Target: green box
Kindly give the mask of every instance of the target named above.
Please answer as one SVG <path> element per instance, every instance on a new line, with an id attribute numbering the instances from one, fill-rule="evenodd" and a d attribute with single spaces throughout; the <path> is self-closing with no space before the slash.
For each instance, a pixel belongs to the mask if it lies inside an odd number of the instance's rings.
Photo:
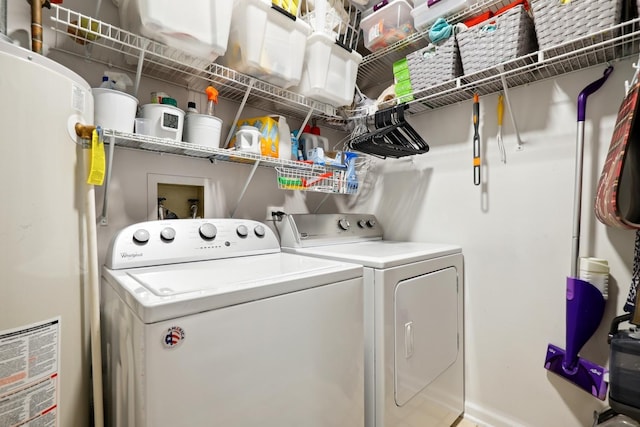
<path id="1" fill-rule="evenodd" d="M 393 73 L 394 75 L 398 73 L 398 72 L 408 68 L 408 63 L 406 58 L 403 58 L 393 63 Z"/>
<path id="2" fill-rule="evenodd" d="M 408 68 L 400 71 L 395 74 L 394 75 L 396 81 L 399 82 L 403 81 L 410 80 L 410 76 Z"/>
<path id="3" fill-rule="evenodd" d="M 395 84 L 395 91 L 396 95 L 404 95 L 410 93 L 412 93 L 412 89 L 410 80 L 405 80 L 399 82 Z"/>

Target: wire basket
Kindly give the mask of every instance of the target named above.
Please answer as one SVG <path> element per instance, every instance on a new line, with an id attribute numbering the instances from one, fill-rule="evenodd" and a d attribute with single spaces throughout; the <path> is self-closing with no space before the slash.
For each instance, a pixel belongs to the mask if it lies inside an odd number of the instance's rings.
<path id="1" fill-rule="evenodd" d="M 276 167 L 278 188 L 288 190 L 314 191 L 318 192 L 340 194 L 356 194 L 363 181 L 369 166 L 370 159 L 358 156 L 355 160 L 355 173 L 350 176 L 347 168 L 341 169 L 332 169 L 321 167 L 314 169 L 300 169 L 288 167 Z"/>
<path id="2" fill-rule="evenodd" d="M 348 0 L 303 0 L 301 6 L 301 19 L 306 22 L 311 26 L 313 32 L 320 32 L 328 35 L 338 43 L 347 49 L 351 50 L 355 50 L 358 44 L 360 29 L 361 12 Z"/>
<path id="3" fill-rule="evenodd" d="M 483 25 L 478 25 L 460 33 L 456 36 L 458 41 L 463 70 L 465 75 L 472 74 L 538 50 L 532 18 L 521 4 L 510 9 Z"/>
<path id="4" fill-rule="evenodd" d="M 454 37 L 451 37 L 439 45 L 431 44 L 406 56 L 408 66 L 411 84 L 413 91 L 419 91 L 429 88 L 453 79 L 462 75 L 462 66 L 457 42 Z"/>
<path id="5" fill-rule="evenodd" d="M 569 2 L 562 2 L 558 0 L 532 0 L 531 3 L 537 38 L 541 50 L 560 45 L 585 36 L 603 31 L 621 22 L 621 18 L 624 0 L 573 0 Z M 607 31 L 602 35 L 607 38 L 616 36 L 611 31 Z"/>

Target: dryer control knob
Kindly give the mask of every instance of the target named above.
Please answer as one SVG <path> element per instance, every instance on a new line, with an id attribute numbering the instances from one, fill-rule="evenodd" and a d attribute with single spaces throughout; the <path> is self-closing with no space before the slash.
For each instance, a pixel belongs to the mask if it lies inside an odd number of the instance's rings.
<path id="1" fill-rule="evenodd" d="M 213 224 L 209 223 L 203 223 L 199 228 L 199 233 L 201 237 L 205 240 L 212 240 L 216 237 L 217 233 L 217 229 Z"/>
<path id="2" fill-rule="evenodd" d="M 160 236 L 162 240 L 166 242 L 170 242 L 174 240 L 176 234 L 175 229 L 174 229 L 170 227 L 165 227 L 167 228 L 162 229 L 160 233 Z"/>
<path id="3" fill-rule="evenodd" d="M 262 225 L 258 225 L 254 228 L 254 232 L 256 236 L 261 238 L 265 236 L 265 230 L 263 226 Z"/>
<path id="4" fill-rule="evenodd" d="M 360 228 L 365 228 L 366 225 L 366 221 L 364 220 L 359 220 L 358 219 L 357 224 Z"/>
<path id="5" fill-rule="evenodd" d="M 239 237 L 244 238 L 248 236 L 248 230 L 246 226 L 245 225 L 241 225 L 237 227 L 236 231 Z"/>
<path id="6" fill-rule="evenodd" d="M 148 231 L 144 229 L 139 229 L 134 232 L 133 237 L 134 242 L 140 244 L 145 244 L 149 241 L 150 235 Z"/>
<path id="7" fill-rule="evenodd" d="M 366 223 L 369 228 L 372 228 L 377 224 L 375 220 L 373 219 L 371 219 L 366 222 L 368 223 Z"/>
<path id="8" fill-rule="evenodd" d="M 345 218 L 343 218 L 338 221 L 338 225 L 340 229 L 345 230 L 345 231 L 349 229 L 350 225 L 349 221 Z"/>

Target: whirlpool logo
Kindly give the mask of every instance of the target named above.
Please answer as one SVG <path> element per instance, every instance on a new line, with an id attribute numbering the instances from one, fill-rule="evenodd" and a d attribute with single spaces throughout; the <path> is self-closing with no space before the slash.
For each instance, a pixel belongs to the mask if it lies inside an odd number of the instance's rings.
<path id="1" fill-rule="evenodd" d="M 135 259 L 135 258 L 143 256 L 143 253 L 139 252 L 133 253 L 121 252 L 120 254 L 122 259 Z"/>
<path id="2" fill-rule="evenodd" d="M 185 338 L 185 331 L 179 326 L 171 326 L 163 333 L 162 338 L 162 342 L 165 348 L 174 348 L 181 344 Z"/>

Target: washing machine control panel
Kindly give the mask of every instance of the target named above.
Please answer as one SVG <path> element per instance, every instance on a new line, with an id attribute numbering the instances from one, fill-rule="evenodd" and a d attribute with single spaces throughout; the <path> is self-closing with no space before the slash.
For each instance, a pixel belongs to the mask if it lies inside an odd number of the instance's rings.
<path id="1" fill-rule="evenodd" d="M 280 245 L 273 231 L 260 222 L 250 220 L 232 219 L 180 219 L 178 220 L 148 221 L 132 225 L 121 230 L 112 240 L 105 264 L 108 268 L 116 269 L 226 258 L 280 252 Z"/>

